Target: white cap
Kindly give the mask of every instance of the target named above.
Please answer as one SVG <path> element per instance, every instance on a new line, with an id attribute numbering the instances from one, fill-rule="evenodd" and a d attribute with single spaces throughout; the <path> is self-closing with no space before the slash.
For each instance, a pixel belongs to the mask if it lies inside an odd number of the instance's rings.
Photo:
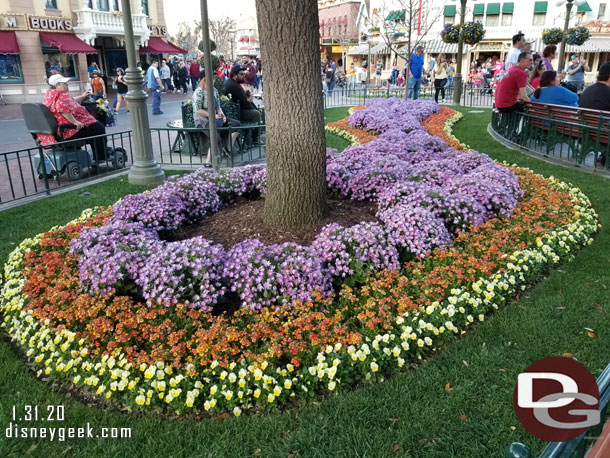
<path id="1" fill-rule="evenodd" d="M 62 83 L 70 81 L 70 78 L 64 76 L 60 74 L 56 74 L 51 76 L 48 78 L 48 84 L 53 87 L 57 85 L 58 83 Z"/>

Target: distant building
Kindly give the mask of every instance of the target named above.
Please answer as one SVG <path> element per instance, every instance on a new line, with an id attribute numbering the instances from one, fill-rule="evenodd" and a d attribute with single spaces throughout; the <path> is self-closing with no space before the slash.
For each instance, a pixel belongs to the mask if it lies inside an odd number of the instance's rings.
<path id="1" fill-rule="evenodd" d="M 244 18 L 240 18 L 237 23 L 235 38 L 236 42 L 235 53 L 236 56 L 246 56 L 253 57 L 260 56 L 260 45 L 258 37 L 258 29 L 256 17 L 250 16 Z"/>

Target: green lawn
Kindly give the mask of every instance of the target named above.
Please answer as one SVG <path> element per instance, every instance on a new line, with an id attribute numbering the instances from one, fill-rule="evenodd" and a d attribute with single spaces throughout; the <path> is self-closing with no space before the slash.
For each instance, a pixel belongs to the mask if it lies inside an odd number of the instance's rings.
<path id="1" fill-rule="evenodd" d="M 366 457 L 389 456 L 484 458 L 504 456 L 507 445 L 514 441 L 527 442 L 537 453 L 544 446 L 520 426 L 512 408 L 512 395 L 518 373 L 535 360 L 547 356 L 571 353 L 597 376 L 610 361 L 610 302 L 607 288 L 610 284 L 610 232 L 604 227 L 595 243 L 581 252 L 571 263 L 562 265 L 545 280 L 522 296 L 520 301 L 502 309 L 464 337 L 450 345 L 416 369 L 384 383 L 341 394 L 329 400 L 288 412 L 218 420 L 187 421 L 106 411 L 80 402 L 35 378 L 6 343 L 1 344 L 0 401 L 0 457 L 40 456 L 45 457 L 241 457 L 253 455 L 267 457 Z M 22 239 L 73 218 L 88 206 L 113 203 L 119 196 L 138 188 L 128 187 L 124 177 L 86 189 L 93 195 L 83 196 L 83 190 L 51 198 L 0 214 L 1 257 Z M 472 109 L 462 109 L 467 116 L 455 126 L 456 136 L 474 148 L 495 158 L 531 168 L 540 174 L 556 176 L 581 188 L 592 200 L 603 222 L 610 221 L 610 181 L 597 176 L 548 164 L 508 149 L 492 140 L 485 131 L 491 112 L 468 113 Z M 48 405 L 65 405 L 65 420 L 52 426 L 80 427 L 90 423 L 96 430 L 102 427 L 132 427 L 132 439 L 68 439 L 64 442 L 35 439 L 5 439 L 4 431 L 9 425 L 12 405 L 22 408 L 24 404 L 35 405 L 45 412 Z M 346 115 L 346 108 L 327 110 L 327 122 Z M 586 327 L 596 330 L 597 338 L 587 336 Z M 46 426 L 40 422 L 27 426 Z M 448 382 L 453 390 L 444 390 Z"/>

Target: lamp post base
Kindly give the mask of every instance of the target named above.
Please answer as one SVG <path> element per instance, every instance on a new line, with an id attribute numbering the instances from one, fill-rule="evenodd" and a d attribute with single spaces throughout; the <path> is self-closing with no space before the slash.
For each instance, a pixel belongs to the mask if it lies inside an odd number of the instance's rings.
<path id="1" fill-rule="evenodd" d="M 128 180 L 129 184 L 138 185 L 155 185 L 163 183 L 165 178 L 165 173 L 155 161 L 150 162 L 144 161 L 133 163 L 128 176 Z"/>
<path id="2" fill-rule="evenodd" d="M 454 82 L 453 101 L 454 105 L 460 105 L 460 103 L 462 92 L 462 75 L 458 74 L 454 77 Z"/>

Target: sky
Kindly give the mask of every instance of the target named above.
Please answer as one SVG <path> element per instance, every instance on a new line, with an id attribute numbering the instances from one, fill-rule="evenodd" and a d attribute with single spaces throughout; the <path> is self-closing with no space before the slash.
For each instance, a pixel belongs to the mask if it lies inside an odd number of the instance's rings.
<path id="1" fill-rule="evenodd" d="M 166 25 L 167 25 L 169 35 L 173 35 L 177 30 L 177 25 L 181 22 L 188 22 L 192 24 L 194 20 L 201 20 L 200 0 L 179 0 L 180 8 L 171 8 L 172 3 L 179 3 L 174 0 L 165 0 L 164 3 Z M 240 16 L 247 17 L 256 15 L 255 4 L 255 0 L 208 0 L 208 14 L 210 19 L 218 19 L 227 16 L 239 21 Z"/>

